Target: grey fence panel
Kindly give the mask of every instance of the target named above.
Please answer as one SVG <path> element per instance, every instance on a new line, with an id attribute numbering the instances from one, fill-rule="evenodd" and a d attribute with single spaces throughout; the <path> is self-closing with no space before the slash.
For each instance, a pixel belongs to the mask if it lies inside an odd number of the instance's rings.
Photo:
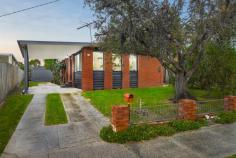
<path id="1" fill-rule="evenodd" d="M 2 102 L 5 96 L 19 84 L 23 79 L 24 72 L 18 67 L 7 63 L 0 63 L 0 102 Z"/>
<path id="2" fill-rule="evenodd" d="M 48 82 L 52 81 L 53 77 L 52 72 L 50 70 L 46 69 L 43 67 L 39 67 L 37 68 L 33 68 L 32 70 L 31 77 L 31 81 L 40 82 Z"/>

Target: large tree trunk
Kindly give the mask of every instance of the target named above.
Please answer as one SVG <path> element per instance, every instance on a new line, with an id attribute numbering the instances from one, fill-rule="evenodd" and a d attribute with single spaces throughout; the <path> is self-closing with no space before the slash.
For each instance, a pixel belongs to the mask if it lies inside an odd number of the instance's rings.
<path id="1" fill-rule="evenodd" d="M 184 72 L 179 72 L 176 74 L 175 81 L 175 101 L 177 101 L 181 99 L 192 98 L 188 92 L 187 85 L 187 78 Z"/>

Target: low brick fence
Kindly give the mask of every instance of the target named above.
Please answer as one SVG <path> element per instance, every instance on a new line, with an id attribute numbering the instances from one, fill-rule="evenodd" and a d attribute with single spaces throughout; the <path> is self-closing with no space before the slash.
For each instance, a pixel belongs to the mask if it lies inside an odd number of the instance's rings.
<path id="1" fill-rule="evenodd" d="M 2 102 L 6 95 L 18 85 L 23 79 L 24 74 L 22 70 L 18 67 L 7 63 L 0 63 L 0 103 Z"/>
<path id="2" fill-rule="evenodd" d="M 113 106 L 112 109 L 112 117 L 111 121 L 113 129 L 113 131 L 117 132 L 126 130 L 129 126 L 130 122 L 130 107 L 128 106 Z M 180 100 L 177 106 L 178 106 L 176 119 L 192 120 L 192 121 L 196 120 L 198 116 L 197 109 L 197 103 L 195 100 L 187 99 L 183 99 L 181 100 Z M 224 99 L 224 106 L 222 101 L 222 107 L 223 105 L 222 111 L 231 111 L 236 110 L 236 96 L 226 96 Z"/>

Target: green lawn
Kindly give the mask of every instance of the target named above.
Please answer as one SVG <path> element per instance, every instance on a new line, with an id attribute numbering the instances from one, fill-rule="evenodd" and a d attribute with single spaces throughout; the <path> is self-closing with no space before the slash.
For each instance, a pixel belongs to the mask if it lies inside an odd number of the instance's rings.
<path id="1" fill-rule="evenodd" d="M 62 103 L 60 95 L 56 93 L 52 93 L 54 94 L 48 94 L 46 100 L 46 108 L 45 121 L 45 125 L 53 125 L 67 123 L 67 117 L 64 108 L 63 103 Z"/>
<path id="2" fill-rule="evenodd" d="M 167 86 L 165 87 L 141 88 L 125 89 L 102 90 L 83 92 L 83 96 L 90 99 L 92 104 L 101 112 L 106 116 L 110 116 L 111 114 L 111 109 L 113 105 L 120 105 L 125 104 L 123 97 L 124 93 L 130 93 L 134 94 L 134 102 L 131 107 L 138 106 L 141 98 L 142 105 L 145 106 L 153 106 L 161 103 L 162 104 L 170 103 L 169 99 L 173 98 L 174 94 L 174 90 L 173 86 Z M 205 91 L 201 90 L 191 90 L 191 93 L 200 100 L 205 100 L 214 98 L 218 98 L 217 97 L 210 95 Z"/>
<path id="3" fill-rule="evenodd" d="M 17 125 L 21 118 L 27 106 L 30 102 L 32 98 L 32 95 L 22 95 L 18 92 L 15 92 L 6 97 L 5 101 L 3 105 L 0 109 L 0 154 L 2 153 L 9 140 L 11 136 L 15 130 Z"/>
<path id="4" fill-rule="evenodd" d="M 43 84 L 48 82 L 36 82 L 30 81 L 29 83 L 29 87 L 38 86 L 39 84 Z"/>

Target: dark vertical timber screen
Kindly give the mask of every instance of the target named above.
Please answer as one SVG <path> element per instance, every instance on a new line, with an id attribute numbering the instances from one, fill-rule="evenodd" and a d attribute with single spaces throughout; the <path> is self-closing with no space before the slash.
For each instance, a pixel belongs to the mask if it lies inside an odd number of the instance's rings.
<path id="1" fill-rule="evenodd" d="M 105 89 L 104 88 L 104 71 L 93 71 L 93 85 L 95 90 Z"/>
<path id="2" fill-rule="evenodd" d="M 74 83 L 75 87 L 81 89 L 81 75 L 82 77 L 81 73 L 82 75 L 81 71 L 74 72 L 75 74 L 74 73 L 75 78 L 74 79 Z"/>
<path id="3" fill-rule="evenodd" d="M 136 88 L 138 84 L 137 85 L 138 81 L 138 72 L 136 71 L 130 71 L 130 87 L 132 88 Z"/>
<path id="4" fill-rule="evenodd" d="M 113 71 L 112 75 L 113 83 L 112 84 L 113 88 L 122 88 L 122 72 L 120 71 Z"/>

